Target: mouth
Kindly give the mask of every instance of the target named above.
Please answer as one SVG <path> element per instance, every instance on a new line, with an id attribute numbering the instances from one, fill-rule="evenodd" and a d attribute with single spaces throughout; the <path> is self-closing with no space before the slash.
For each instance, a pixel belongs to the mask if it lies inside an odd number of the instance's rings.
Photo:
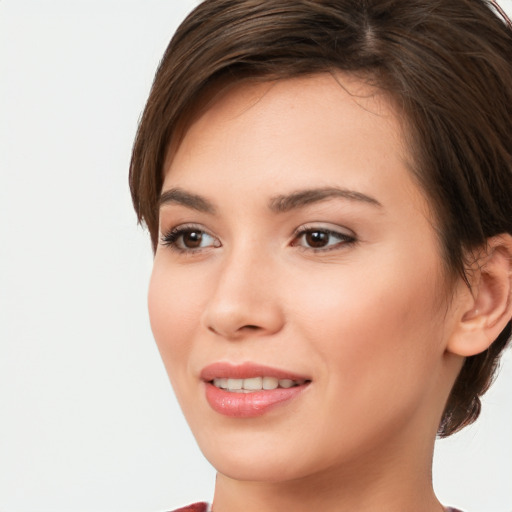
<path id="1" fill-rule="evenodd" d="M 238 365 L 233 365 L 226 363 L 215 363 L 204 368 L 201 373 L 201 379 L 205 384 L 205 393 L 207 402 L 214 411 L 225 416 L 240 418 L 250 418 L 263 415 L 276 406 L 286 404 L 300 396 L 309 385 L 312 379 L 286 371 L 249 363 Z"/>
<path id="2" fill-rule="evenodd" d="M 231 378 L 216 378 L 209 382 L 217 388 L 230 392 L 237 393 L 250 393 L 263 390 L 286 389 L 303 385 L 309 382 L 311 382 L 306 379 L 295 380 L 286 378 L 287 379 L 279 379 L 275 377 L 266 376 L 262 377 L 256 377 L 243 379 Z"/>

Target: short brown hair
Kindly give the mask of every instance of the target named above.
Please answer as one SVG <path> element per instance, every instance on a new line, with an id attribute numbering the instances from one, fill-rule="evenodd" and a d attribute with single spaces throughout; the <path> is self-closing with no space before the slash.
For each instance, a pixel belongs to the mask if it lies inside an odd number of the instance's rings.
<path id="1" fill-rule="evenodd" d="M 179 123 L 189 115 L 206 89 L 221 79 L 230 83 L 251 79 L 273 80 L 339 70 L 363 77 L 388 92 L 403 112 L 414 166 L 412 172 L 428 196 L 437 218 L 444 259 L 449 270 L 466 278 L 467 262 L 464 257 L 474 248 L 483 246 L 489 237 L 503 233 L 512 233 L 512 31 L 496 16 L 487 0 L 207 0 L 197 7 L 180 26 L 167 48 L 156 75 L 139 127 L 134 145 L 130 169 L 130 184 L 133 201 L 139 220 L 147 225 L 154 249 L 158 242 L 158 204 L 162 186 L 165 154 Z M 467 358 L 449 397 L 439 429 L 439 436 L 447 436 L 474 421 L 480 413 L 480 397 L 490 385 L 502 352 L 512 334 L 510 321 L 495 342 L 483 353 Z"/>

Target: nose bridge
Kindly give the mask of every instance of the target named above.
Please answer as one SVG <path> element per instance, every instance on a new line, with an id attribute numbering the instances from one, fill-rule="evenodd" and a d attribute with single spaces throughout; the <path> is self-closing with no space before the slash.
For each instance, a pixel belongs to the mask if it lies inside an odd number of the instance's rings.
<path id="1" fill-rule="evenodd" d="M 277 295 L 275 275 L 277 271 L 275 260 L 269 252 L 256 247 L 253 243 L 248 243 L 229 250 L 219 263 L 217 279 L 203 316 L 203 322 L 206 328 L 226 338 L 240 338 L 246 333 L 272 334 L 281 329 L 283 317 Z"/>

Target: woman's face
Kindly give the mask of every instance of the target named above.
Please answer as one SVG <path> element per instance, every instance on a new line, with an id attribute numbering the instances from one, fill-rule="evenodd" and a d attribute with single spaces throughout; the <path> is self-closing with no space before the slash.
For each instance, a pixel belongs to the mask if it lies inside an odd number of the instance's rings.
<path id="1" fill-rule="evenodd" d="M 454 363 L 444 349 L 456 322 L 456 298 L 448 304 L 440 251 L 428 205 L 408 169 L 399 121 L 385 95 L 341 73 L 336 80 L 330 75 L 238 86 L 221 97 L 190 126 L 179 148 L 167 160 L 160 212 L 160 237 L 149 292 L 149 306 L 152 329 L 175 392 L 202 451 L 220 472 L 237 479 L 276 481 L 297 478 L 385 457 L 415 457 L 429 449 L 454 375 Z"/>

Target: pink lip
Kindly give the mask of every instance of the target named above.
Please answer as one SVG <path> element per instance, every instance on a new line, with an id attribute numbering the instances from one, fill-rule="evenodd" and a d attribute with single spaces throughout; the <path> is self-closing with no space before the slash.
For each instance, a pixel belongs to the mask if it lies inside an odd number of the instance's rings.
<path id="1" fill-rule="evenodd" d="M 287 371 L 253 363 L 245 363 L 237 365 L 224 362 L 218 362 L 207 366 L 201 371 L 200 376 L 202 380 L 207 382 L 211 381 L 215 378 L 231 378 L 242 379 L 263 376 L 273 377 L 279 379 L 304 380 L 310 380 L 309 377 Z"/>
<path id="2" fill-rule="evenodd" d="M 310 383 L 308 378 L 287 371 L 249 363 L 245 363 L 241 365 L 234 365 L 227 363 L 215 363 L 204 368 L 200 375 L 205 384 L 205 394 L 210 407 L 216 412 L 226 416 L 240 418 L 251 418 L 260 416 L 276 406 L 288 402 L 301 394 Z M 259 376 L 267 376 L 279 379 L 288 379 L 302 381 L 307 381 L 303 384 L 289 388 L 281 388 L 243 393 L 230 392 L 216 387 L 211 382 L 215 378 L 233 378 L 242 379 Z"/>

